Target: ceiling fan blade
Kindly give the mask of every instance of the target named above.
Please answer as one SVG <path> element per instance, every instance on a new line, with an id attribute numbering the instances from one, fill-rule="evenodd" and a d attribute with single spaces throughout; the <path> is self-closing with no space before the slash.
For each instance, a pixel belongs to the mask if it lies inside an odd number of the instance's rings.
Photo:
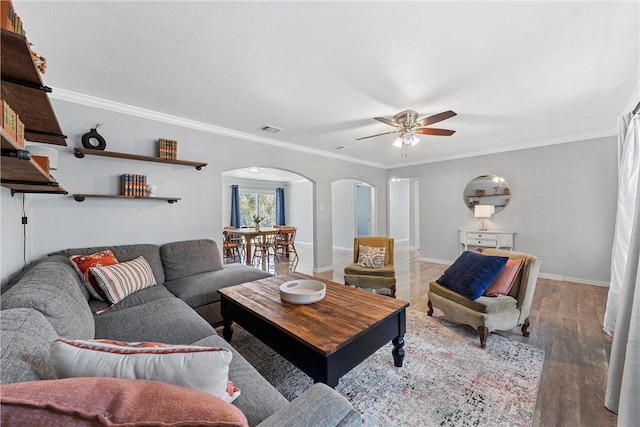
<path id="1" fill-rule="evenodd" d="M 397 131 L 392 131 L 378 134 L 365 137 L 358 138 L 355 140 L 361 140 L 374 137 L 400 132 L 400 130 L 395 130 Z"/>
<path id="2" fill-rule="evenodd" d="M 412 131 L 412 133 L 422 134 L 427 135 L 446 136 L 450 136 L 454 134 L 456 132 L 453 130 L 444 129 L 430 128 L 420 128 L 422 129 L 417 129 Z"/>
<path id="3" fill-rule="evenodd" d="M 396 122 L 391 120 L 384 117 L 374 117 L 374 119 L 391 126 L 398 127 L 400 127 L 400 124 L 396 123 Z"/>
<path id="4" fill-rule="evenodd" d="M 427 117 L 420 120 L 415 123 L 422 127 L 442 121 L 457 115 L 454 111 L 449 110 L 444 112 Z"/>

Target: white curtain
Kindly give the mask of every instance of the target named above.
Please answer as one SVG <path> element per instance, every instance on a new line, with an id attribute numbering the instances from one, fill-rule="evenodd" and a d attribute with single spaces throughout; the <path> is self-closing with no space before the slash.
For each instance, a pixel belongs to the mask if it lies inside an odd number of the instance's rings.
<path id="1" fill-rule="evenodd" d="M 604 331 L 613 337 L 615 328 L 620 298 L 628 256 L 634 213 L 636 209 L 636 203 L 640 162 L 640 149 L 638 141 L 638 134 L 640 130 L 638 123 L 638 114 L 629 113 L 621 116 L 618 122 L 618 194 L 617 209 L 611 265 L 611 275 L 606 309 L 604 319 Z"/>
<path id="2" fill-rule="evenodd" d="M 618 426 L 640 426 L 640 213 L 640 186 L 638 180 L 638 170 L 640 163 L 640 128 L 638 114 L 628 114 L 620 118 L 620 127 L 624 129 L 624 122 L 627 128 L 620 132 L 619 139 L 622 146 L 620 161 L 621 184 L 618 208 L 624 207 L 631 209 L 621 225 L 620 212 L 617 217 L 614 244 L 618 243 L 619 227 L 623 226 L 628 228 L 621 230 L 628 233 L 627 243 L 626 262 L 616 264 L 617 272 L 621 279 L 618 289 L 614 292 L 610 289 L 607 305 L 607 314 L 611 315 L 608 310 L 616 310 L 611 354 L 610 358 L 605 399 L 605 406 L 618 414 Z M 633 207 L 621 205 L 620 198 L 630 197 L 633 192 Z M 613 256 L 620 255 L 621 248 L 614 248 Z M 628 182 L 633 182 L 634 188 L 627 188 Z M 622 178 L 630 180 L 622 183 Z M 610 301 L 614 297 L 615 301 Z"/>

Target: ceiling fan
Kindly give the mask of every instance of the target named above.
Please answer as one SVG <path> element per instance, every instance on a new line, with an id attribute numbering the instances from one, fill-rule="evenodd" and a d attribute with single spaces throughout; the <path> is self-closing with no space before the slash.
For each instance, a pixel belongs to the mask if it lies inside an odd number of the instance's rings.
<path id="1" fill-rule="evenodd" d="M 393 144 L 394 146 L 402 148 L 409 145 L 416 145 L 419 141 L 415 134 L 442 136 L 451 136 L 456 131 L 445 129 L 431 128 L 425 127 L 430 125 L 458 115 L 450 110 L 418 120 L 418 113 L 412 110 L 405 110 L 393 116 L 393 120 L 382 117 L 374 117 L 374 119 L 386 124 L 397 128 L 396 130 L 360 138 L 356 140 L 360 140 L 390 134 L 396 133 L 400 134 Z"/>

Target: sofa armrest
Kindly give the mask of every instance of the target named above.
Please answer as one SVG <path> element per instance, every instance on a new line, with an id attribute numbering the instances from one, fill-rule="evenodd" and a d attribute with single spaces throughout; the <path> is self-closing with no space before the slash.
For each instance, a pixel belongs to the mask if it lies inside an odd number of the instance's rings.
<path id="1" fill-rule="evenodd" d="M 362 426 L 362 421 L 360 414 L 356 411 L 348 400 L 333 389 L 322 383 L 316 383 L 301 395 L 260 423 L 259 427 L 300 426 L 341 426 Z"/>

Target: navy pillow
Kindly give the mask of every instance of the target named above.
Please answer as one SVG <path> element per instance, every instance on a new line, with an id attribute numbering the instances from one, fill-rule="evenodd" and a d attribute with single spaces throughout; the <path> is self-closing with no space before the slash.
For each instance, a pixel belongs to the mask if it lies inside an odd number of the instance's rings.
<path id="1" fill-rule="evenodd" d="M 472 300 L 478 299 L 492 283 L 507 263 L 509 257 L 487 256 L 469 251 L 465 251 L 444 273 L 437 281 L 441 285 L 450 289 Z"/>

